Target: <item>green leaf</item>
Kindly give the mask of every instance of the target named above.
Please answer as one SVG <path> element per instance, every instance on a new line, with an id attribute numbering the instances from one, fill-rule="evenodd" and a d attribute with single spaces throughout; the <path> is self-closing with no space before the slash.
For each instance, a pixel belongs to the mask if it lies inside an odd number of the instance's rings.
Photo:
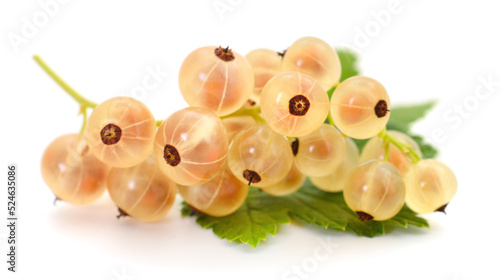
<path id="1" fill-rule="evenodd" d="M 419 146 L 421 150 L 423 158 L 434 158 L 437 156 L 438 152 L 436 148 L 426 142 L 425 141 L 421 136 L 409 134 L 409 136 L 413 138 Z"/>
<path id="2" fill-rule="evenodd" d="M 261 241 L 266 239 L 267 235 L 275 235 L 278 224 L 288 224 L 291 220 L 287 212 L 287 208 L 273 197 L 257 189 L 252 187 L 244 204 L 233 214 L 223 217 L 213 217 L 198 211 L 192 211 L 191 207 L 184 202 L 182 212 L 184 216 L 188 215 L 193 215 L 197 217 L 196 222 L 204 228 L 212 228 L 214 233 L 221 238 L 224 238 L 230 241 L 236 241 L 248 244 L 255 248 Z"/>
<path id="3" fill-rule="evenodd" d="M 350 77 L 359 75 L 359 68 L 357 63 L 358 59 L 357 55 L 352 51 L 348 49 L 336 49 L 337 53 L 339 57 L 342 69 L 342 71 L 340 81 L 341 82 Z"/>
<path id="4" fill-rule="evenodd" d="M 292 218 L 325 228 L 350 231 L 362 236 L 372 237 L 384 234 L 390 229 L 397 228 L 405 228 L 409 226 L 428 227 L 428 223 L 405 206 L 398 215 L 387 221 L 380 222 L 374 221 L 364 222 L 360 221 L 357 215 L 345 204 L 342 193 L 328 193 L 320 190 L 313 186 L 308 179 L 300 190 L 290 195 L 282 197 L 275 197 L 260 191 L 255 188 L 251 188 L 248 198 L 239 210 L 232 214 L 224 217 L 214 217 L 198 212 L 192 212 L 188 204 L 183 204 L 183 215 L 194 214 L 198 224 L 205 228 L 212 228 L 215 234 L 230 241 L 236 241 L 248 244 L 255 247 L 269 235 L 275 235 L 279 224 L 289 224 Z"/>
<path id="5" fill-rule="evenodd" d="M 411 126 L 411 124 L 425 116 L 428 111 L 435 106 L 436 102 L 434 101 L 430 101 L 422 104 L 409 106 L 402 106 L 391 109 L 389 122 L 388 123 L 388 129 L 392 129 L 404 132 L 408 132 Z"/>
<path id="6" fill-rule="evenodd" d="M 341 76 L 339 82 L 339 83 L 350 77 L 354 76 L 359 75 L 359 68 L 357 63 L 358 59 L 356 54 L 352 51 L 348 49 L 337 49 L 337 54 L 338 54 L 341 65 L 342 73 L 341 71 Z M 327 91 L 329 97 L 330 99 L 336 87 L 335 86 L 333 87 Z"/>
<path id="7" fill-rule="evenodd" d="M 436 149 L 425 141 L 422 137 L 414 134 L 410 132 L 411 125 L 425 116 L 427 112 L 435 106 L 436 102 L 434 101 L 430 101 L 422 104 L 410 106 L 404 106 L 398 107 L 391 109 L 390 119 L 387 125 L 387 130 L 395 130 L 400 131 L 407 134 L 415 140 L 419 146 L 422 152 L 423 158 L 434 158 L 437 154 L 437 149 Z"/>

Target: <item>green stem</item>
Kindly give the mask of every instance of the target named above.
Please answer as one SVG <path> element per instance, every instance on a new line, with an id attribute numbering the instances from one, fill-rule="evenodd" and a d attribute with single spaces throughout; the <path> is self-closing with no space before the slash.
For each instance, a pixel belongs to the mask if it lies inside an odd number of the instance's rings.
<path id="1" fill-rule="evenodd" d="M 260 106 L 255 106 L 257 107 L 246 108 L 242 108 L 238 110 L 231 114 L 224 116 L 221 117 L 221 119 L 225 119 L 227 118 L 239 116 L 249 116 L 253 117 L 256 121 L 262 123 L 266 123 L 265 121 L 260 114 L 261 113 L 261 109 Z"/>
<path id="2" fill-rule="evenodd" d="M 384 161 L 388 161 L 389 159 L 390 154 L 389 152 L 390 146 L 388 145 L 390 145 L 389 141 L 384 140 L 383 143 L 384 141 L 384 146 L 385 152 L 384 157 Z"/>
<path id="3" fill-rule="evenodd" d="M 34 59 L 45 72 L 58 84 L 74 99 L 83 107 L 81 108 L 95 108 L 98 104 L 85 98 L 70 86 L 56 73 L 50 68 L 40 56 L 36 55 L 34 55 Z"/>
<path id="4" fill-rule="evenodd" d="M 156 126 L 158 127 L 162 125 L 160 124 L 162 124 L 164 120 L 156 120 Z"/>
<path id="5" fill-rule="evenodd" d="M 327 117 L 328 123 L 332 126 L 334 126 L 334 122 L 330 112 L 329 112 Z"/>
<path id="6" fill-rule="evenodd" d="M 416 163 L 421 160 L 421 158 L 411 147 L 411 146 L 406 144 L 399 141 L 387 132 L 387 131 L 384 127 L 384 130 L 380 132 L 378 136 L 380 137 L 389 143 L 391 143 L 395 146 L 401 151 L 409 156 L 413 163 Z M 386 156 L 388 159 L 388 155 L 389 145 L 386 145 Z"/>

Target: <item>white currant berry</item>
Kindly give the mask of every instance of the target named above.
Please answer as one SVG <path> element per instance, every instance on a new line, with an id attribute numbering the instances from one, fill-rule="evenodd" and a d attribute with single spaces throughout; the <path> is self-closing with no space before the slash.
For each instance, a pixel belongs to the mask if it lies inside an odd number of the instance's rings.
<path id="1" fill-rule="evenodd" d="M 110 167 L 96 158 L 89 149 L 88 143 L 83 135 L 79 134 L 68 134 L 59 137 L 52 142 L 46 149 L 42 157 L 41 166 L 41 172 L 43 179 L 58 199 L 74 204 L 82 205 L 91 203 L 98 199 L 104 192 L 106 188 L 105 183 Z"/>
<path id="2" fill-rule="evenodd" d="M 231 144 L 228 155 L 228 164 L 231 170 L 236 177 L 243 182 L 256 187 L 265 187 L 273 185 L 284 179 L 288 173 L 292 165 L 293 159 L 293 155 L 288 141 L 284 136 L 277 133 L 271 129 L 268 125 L 261 124 L 257 124 L 242 131 L 236 135 Z"/>
<path id="3" fill-rule="evenodd" d="M 283 58 L 283 71 L 296 71 L 310 75 L 315 79 L 327 90 L 333 87 L 339 81 L 341 74 L 341 67 L 340 60 L 335 50 L 328 44 L 322 40 L 314 37 L 303 37 L 294 42 L 286 51 Z"/>
<path id="4" fill-rule="evenodd" d="M 331 192 L 338 192 L 343 190 L 346 182 L 349 177 L 350 173 L 353 169 L 357 167 L 359 160 L 359 152 L 358 148 L 354 142 L 351 138 L 346 138 L 346 152 L 342 161 L 338 167 L 334 169 L 334 171 L 329 174 L 320 177 L 310 176 L 311 182 L 318 188 L 324 191 Z"/>
<path id="5" fill-rule="evenodd" d="M 390 113 L 390 102 L 389 97 L 384 87 L 377 81 L 371 78 L 360 76 L 356 76 L 347 79 L 339 84 L 332 95 L 330 112 L 336 127 L 343 133 L 351 138 L 364 139 L 374 137 L 384 129 L 389 119 Z"/>
<path id="6" fill-rule="evenodd" d="M 273 185 L 266 187 L 262 188 L 263 191 L 274 196 L 283 196 L 291 194 L 299 190 L 306 180 L 306 176 L 297 169 L 296 164 L 292 164 L 292 166 L 290 170 L 286 176 L 283 180 Z"/>
<path id="7" fill-rule="evenodd" d="M 184 98 L 189 105 L 195 107 L 203 107 L 209 109 L 219 116 L 229 115 L 241 107 L 248 99 L 254 88 L 254 76 L 251 67 L 245 58 L 228 48 L 209 46 L 197 49 L 188 55 L 182 64 L 179 74 L 179 84 L 181 92 Z"/>
<path id="8" fill-rule="evenodd" d="M 352 171 L 343 191 L 345 201 L 351 210 L 356 212 L 362 221 L 374 220 L 381 221 L 389 219 L 395 216 L 403 206 L 405 201 L 405 185 L 403 179 L 395 166 L 387 161 L 374 160 L 370 160 L 358 166 Z"/>
<path id="9" fill-rule="evenodd" d="M 299 170 L 306 176 L 325 176 L 333 172 L 340 164 L 343 161 L 346 149 L 345 139 L 340 132 L 332 126 L 327 124 L 322 124 L 320 128 L 309 134 L 298 138 L 293 142 L 292 149 L 295 145 L 296 151 L 294 160 Z"/>
<path id="10" fill-rule="evenodd" d="M 135 99 L 128 97 L 114 97 L 98 105 L 89 117 L 86 129 L 86 135 L 90 147 L 95 156 L 100 160 L 113 167 L 124 168 L 133 166 L 142 162 L 152 152 L 154 138 L 156 133 L 156 123 L 153 115 L 149 109 L 141 102 Z"/>
<path id="11" fill-rule="evenodd" d="M 145 161 L 135 166 L 127 168 L 112 168 L 107 180 L 107 187 L 111 198 L 123 213 L 139 220 L 149 222 L 157 221 L 164 217 L 174 203 L 176 191 L 176 184 L 164 175 L 160 170 L 157 163 L 152 157 L 148 157 Z"/>
<path id="12" fill-rule="evenodd" d="M 245 57 L 251 66 L 253 71 L 255 84 L 253 92 L 250 96 L 251 102 L 254 102 L 254 106 L 260 106 L 260 98 L 262 90 L 265 85 L 269 80 L 282 71 L 282 57 L 276 52 L 272 50 L 268 49 L 256 49 L 247 54 Z"/>
<path id="13" fill-rule="evenodd" d="M 273 130 L 283 135 L 291 137 L 298 137 L 307 135 L 320 127 L 327 117 L 329 108 L 329 102 L 327 93 L 319 83 L 310 76 L 299 72 L 285 72 L 277 75 L 268 82 L 262 91 L 261 98 L 261 106 L 262 116 Z"/>
<path id="14" fill-rule="evenodd" d="M 431 159 L 424 159 L 413 165 L 404 176 L 406 187 L 406 203 L 412 210 L 418 213 L 430 213 L 436 211 L 440 211 L 444 212 L 446 206 L 455 195 L 457 191 L 457 180 L 455 175 L 449 167 L 439 161 Z"/>
<path id="15" fill-rule="evenodd" d="M 208 109 L 200 107 L 190 107 L 180 110 L 174 113 L 163 122 L 159 128 L 155 139 L 154 154 L 160 169 L 167 176 L 178 184 L 183 185 L 197 185 L 208 181 L 215 177 L 225 164 L 229 144 L 226 132 L 221 121 L 213 112 Z"/>
<path id="16" fill-rule="evenodd" d="M 249 186 L 234 176 L 227 166 L 226 166 L 211 180 L 205 183 L 193 186 L 179 186 L 179 193 L 188 204 L 198 210 L 209 215 L 218 217 L 228 215 L 238 210 L 245 200 L 248 194 Z"/>

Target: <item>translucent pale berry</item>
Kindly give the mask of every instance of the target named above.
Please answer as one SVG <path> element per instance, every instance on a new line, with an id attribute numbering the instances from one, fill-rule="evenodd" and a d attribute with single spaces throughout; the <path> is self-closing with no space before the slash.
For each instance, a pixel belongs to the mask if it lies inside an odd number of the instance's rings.
<path id="1" fill-rule="evenodd" d="M 261 189 L 265 192 L 274 196 L 283 196 L 291 194 L 300 189 L 300 188 L 304 183 L 307 177 L 297 169 L 296 164 L 292 164 L 292 166 L 290 170 L 286 176 L 283 180 L 273 185 Z"/>
<path id="2" fill-rule="evenodd" d="M 262 124 L 257 124 L 242 131 L 234 138 L 231 144 L 228 155 L 228 164 L 232 172 L 240 181 L 256 187 L 263 187 L 270 186 L 279 182 L 285 178 L 292 165 L 293 159 L 293 155 L 288 140 L 283 136 L 272 130 L 269 126 Z"/>
<path id="3" fill-rule="evenodd" d="M 197 185 L 211 180 L 224 166 L 228 150 L 228 139 L 225 130 L 221 121 L 213 112 L 208 109 L 199 107 L 189 107 L 176 112 L 166 119 L 159 128 L 155 140 L 154 151 L 154 155 L 163 173 L 178 184 L 183 185 Z"/>
<path id="4" fill-rule="evenodd" d="M 248 99 L 254 88 L 254 78 L 252 70 L 245 58 L 229 49 L 225 49 L 220 47 L 210 46 L 197 49 L 188 55 L 182 64 L 179 74 L 179 82 L 180 90 L 184 98 L 189 105 L 195 107 L 203 107 L 209 109 L 219 116 L 227 115 L 239 109 Z"/>
<path id="5" fill-rule="evenodd" d="M 361 220 L 365 221 L 373 219 L 379 221 L 390 219 L 398 213 L 403 206 L 405 201 L 405 185 L 403 179 L 395 166 L 388 162 L 377 160 L 371 160 L 356 167 L 351 173 L 347 181 L 343 192 L 345 201 L 351 210 L 356 212 Z"/>
<path id="6" fill-rule="evenodd" d="M 384 87 L 377 80 L 362 76 L 356 76 L 343 81 L 334 91 L 331 101 L 331 115 L 336 126 L 341 132 L 350 137 L 358 139 L 367 139 L 375 136 L 384 129 L 389 119 L 390 113 L 390 102 L 389 97 Z"/>
<path id="7" fill-rule="evenodd" d="M 436 160 L 430 159 L 424 159 L 413 165 L 404 176 L 406 187 L 406 203 L 412 210 L 418 213 L 430 213 L 436 211 L 440 211 L 444 212 L 444 209 L 457 192 L 457 181 L 454 173 L 448 166 Z"/>
<path id="8" fill-rule="evenodd" d="M 96 200 L 102 195 L 106 188 L 106 176 L 108 175 L 109 167 L 100 161 L 92 154 L 84 137 L 80 134 L 69 134 L 57 138 L 47 147 L 43 155 L 41 163 L 41 172 L 43 179 L 57 198 L 73 204 L 88 204 Z"/>
<path id="9" fill-rule="evenodd" d="M 294 42 L 286 51 L 283 60 L 283 71 L 298 71 L 310 75 L 320 83 L 327 90 L 333 87 L 339 81 L 341 74 L 341 66 L 339 58 L 335 50 L 327 43 L 315 37 L 303 37 Z"/>
<path id="10" fill-rule="evenodd" d="M 310 176 L 311 182 L 318 188 L 325 191 L 330 192 L 338 192 L 343 190 L 346 182 L 349 177 L 350 172 L 358 165 L 359 159 L 359 151 L 354 141 L 350 138 L 346 138 L 346 152 L 342 161 L 338 167 L 331 173 L 325 176 L 319 177 Z"/>
<path id="11" fill-rule="evenodd" d="M 328 95 L 321 85 L 310 76 L 297 72 L 286 72 L 277 75 L 268 82 L 262 91 L 261 98 L 261 105 L 262 115 L 272 129 L 281 134 L 292 137 L 298 137 L 306 135 L 319 128 L 328 115 L 329 105 Z"/>
<path id="12" fill-rule="evenodd" d="M 360 161 L 361 162 L 367 161 L 371 159 L 376 159 L 383 160 L 385 156 L 385 147 L 383 139 L 379 137 L 374 137 L 368 141 L 365 145 L 361 154 Z M 391 143 L 389 146 L 389 156 L 388 161 L 394 164 L 398 169 L 403 176 L 412 165 L 412 161 L 410 157 L 395 146 Z M 422 158 L 422 154 L 418 144 L 410 137 L 403 133 L 396 131 L 387 131 L 390 135 L 400 142 L 411 147 L 411 149 L 418 155 Z"/>
<path id="13" fill-rule="evenodd" d="M 253 118 L 249 116 L 236 116 L 234 117 L 226 118 L 222 119 L 222 122 L 226 130 L 228 137 L 230 143 L 233 139 L 240 131 L 245 129 L 257 123 L 254 118 Z"/>
<path id="14" fill-rule="evenodd" d="M 140 163 L 151 153 L 156 132 L 156 125 L 155 120 L 151 112 L 144 104 L 137 100 L 129 97 L 115 97 L 104 102 L 97 106 L 89 117 L 86 130 L 86 134 L 91 150 L 98 159 L 114 167 L 123 168 L 132 166 Z"/>
<path id="15" fill-rule="evenodd" d="M 159 169 L 157 163 L 152 157 L 148 157 L 147 159 L 138 165 L 127 168 L 114 168 L 110 171 L 107 182 L 107 185 L 110 196 L 117 206 L 128 215 L 139 220 L 149 222 L 157 221 L 164 217 L 174 203 L 176 191 L 176 184 L 165 176 Z"/>
<path id="16" fill-rule="evenodd" d="M 244 202 L 248 194 L 249 186 L 237 179 L 227 167 L 226 167 L 211 180 L 203 184 L 192 186 L 179 186 L 179 193 L 188 204 L 200 211 L 209 215 L 218 217 L 228 215 L 236 211 Z"/>
<path id="17" fill-rule="evenodd" d="M 245 57 L 251 66 L 254 74 L 254 88 L 253 92 L 250 97 L 250 100 L 254 101 L 258 107 L 260 103 L 260 96 L 263 88 L 268 81 L 273 77 L 278 74 L 282 71 L 282 57 L 275 51 L 268 49 L 256 49 L 247 54 Z"/>
<path id="18" fill-rule="evenodd" d="M 346 148 L 345 139 L 340 132 L 332 126 L 327 124 L 322 124 L 320 128 L 309 134 L 298 138 L 295 143 L 297 150 L 294 160 L 299 170 L 306 176 L 325 176 L 331 173 L 337 168 L 344 158 Z"/>

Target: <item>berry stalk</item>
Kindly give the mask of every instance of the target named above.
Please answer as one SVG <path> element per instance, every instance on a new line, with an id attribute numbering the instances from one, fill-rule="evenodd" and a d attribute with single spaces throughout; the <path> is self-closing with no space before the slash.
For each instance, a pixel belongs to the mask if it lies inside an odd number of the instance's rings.
<path id="1" fill-rule="evenodd" d="M 157 120 L 155 121 L 156 123 L 156 127 L 160 127 L 164 120 Z"/>
<path id="2" fill-rule="evenodd" d="M 229 114 L 230 115 L 222 116 L 221 119 L 222 119 L 239 116 L 250 116 L 253 118 L 258 122 L 262 123 L 266 123 L 266 122 L 262 117 L 260 114 L 261 112 L 261 106 L 256 106 L 258 107 L 244 108 L 239 109 L 233 113 Z"/>
<path id="3" fill-rule="evenodd" d="M 388 161 L 389 160 L 390 152 L 389 154 L 390 145 L 389 147 L 390 143 L 387 139 L 384 139 L 384 146 L 385 152 L 384 157 L 384 161 Z"/>
<path id="4" fill-rule="evenodd" d="M 40 56 L 34 55 L 34 59 L 45 72 L 59 85 L 76 101 L 84 108 L 95 108 L 98 104 L 85 98 L 64 81 L 59 75 L 52 70 Z"/>
<path id="5" fill-rule="evenodd" d="M 327 118 L 328 123 L 333 126 L 335 126 L 334 123 L 331 113 L 329 111 Z"/>
<path id="6" fill-rule="evenodd" d="M 98 104 L 94 102 L 89 100 L 81 95 L 68 84 L 53 70 L 48 65 L 40 56 L 34 55 L 34 59 L 43 70 L 59 85 L 76 101 L 80 104 L 80 112 L 83 118 L 83 122 L 82 127 L 79 134 L 84 134 L 87 122 L 87 108 L 91 108 L 94 109 Z"/>
<path id="7" fill-rule="evenodd" d="M 421 158 L 410 146 L 399 141 L 391 135 L 388 133 L 386 129 L 385 129 L 380 132 L 378 136 L 386 141 L 395 145 L 401 151 L 409 156 L 414 164 L 420 161 L 422 159 Z M 386 158 L 388 158 L 388 153 L 389 147 L 390 146 L 386 145 Z"/>

